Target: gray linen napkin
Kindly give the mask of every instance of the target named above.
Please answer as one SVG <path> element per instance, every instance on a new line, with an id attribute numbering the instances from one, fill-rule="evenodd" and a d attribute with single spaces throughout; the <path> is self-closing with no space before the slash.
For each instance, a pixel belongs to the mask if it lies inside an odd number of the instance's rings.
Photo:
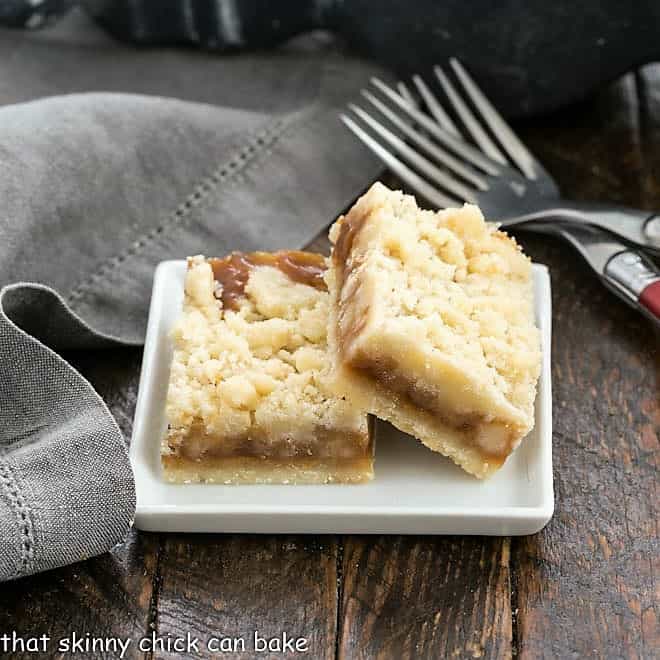
<path id="1" fill-rule="evenodd" d="M 202 91 L 194 85 L 184 86 L 189 98 L 201 93 L 208 104 L 145 95 L 108 93 L 71 94 L 0 107 L 0 547 L 0 581 L 78 561 L 110 549 L 126 535 L 134 512 L 134 486 L 124 440 L 113 418 L 90 384 L 56 352 L 142 343 L 154 266 L 161 260 L 197 253 L 222 254 L 233 249 L 272 249 L 303 245 L 332 220 L 376 175 L 380 167 L 348 134 L 337 119 L 337 112 L 374 71 L 337 53 L 289 49 L 276 54 L 223 58 L 168 51 L 136 51 L 84 30 L 64 26 L 43 49 L 45 37 L 0 33 L 0 78 L 14 83 L 0 88 L 0 104 L 60 91 L 103 89 L 155 92 L 177 92 L 177 80 L 214 74 Z"/>

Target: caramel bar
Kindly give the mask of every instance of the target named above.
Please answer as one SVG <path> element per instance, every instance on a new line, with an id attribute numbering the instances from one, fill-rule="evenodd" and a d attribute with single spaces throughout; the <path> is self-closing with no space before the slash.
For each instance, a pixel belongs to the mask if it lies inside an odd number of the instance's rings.
<path id="1" fill-rule="evenodd" d="M 485 222 L 478 208 L 470 205 L 438 212 L 419 210 L 414 199 L 376 183 L 331 229 L 330 236 L 334 246 L 327 278 L 331 299 L 329 343 L 333 366 L 332 381 L 337 394 L 422 441 L 428 447 L 449 457 L 468 472 L 482 479 L 496 471 L 533 426 L 536 385 L 540 369 L 540 337 L 534 324 L 531 264 L 512 238 Z"/>
<path id="2" fill-rule="evenodd" d="M 174 352 L 166 405 L 168 428 L 161 453 L 165 478 L 171 482 L 261 483 L 304 483 L 359 482 L 373 478 L 373 444 L 366 414 L 333 393 L 326 386 L 328 359 L 326 338 L 329 297 L 324 280 L 325 260 L 321 255 L 295 251 L 269 253 L 234 253 L 223 259 L 189 258 L 185 284 L 185 296 L 182 315 L 173 331 Z"/>

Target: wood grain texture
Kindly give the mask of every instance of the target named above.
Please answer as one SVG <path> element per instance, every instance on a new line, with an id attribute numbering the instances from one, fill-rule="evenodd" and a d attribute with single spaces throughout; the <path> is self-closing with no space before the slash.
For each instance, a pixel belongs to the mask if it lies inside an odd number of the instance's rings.
<path id="1" fill-rule="evenodd" d="M 338 657 L 343 659 L 380 658 L 387 660 L 394 658 L 507 658 L 511 656 L 511 625 L 509 555 L 510 543 L 509 538 L 378 536 L 374 537 L 346 537 L 343 554 L 343 583 L 340 618 L 342 623 L 338 645 Z"/>
<path id="2" fill-rule="evenodd" d="M 48 634 L 52 638 L 47 656 L 38 657 L 63 657 L 56 652 L 58 640 L 71 637 L 73 633 L 80 637 L 88 633 L 93 636 L 137 639 L 146 633 L 156 559 L 155 536 L 147 534 L 132 532 L 122 545 L 111 552 L 89 560 L 34 576 L 3 584 L 0 588 L 0 633 L 16 631 L 17 635 L 27 638 L 35 635 Z M 19 659 L 35 658 L 35 654 L 18 652 L 4 656 Z M 136 648 L 130 646 L 126 658 L 141 657 Z"/>
<path id="3" fill-rule="evenodd" d="M 308 641 L 307 656 L 321 660 L 333 658 L 335 654 L 337 607 L 337 541 L 331 537 L 217 535 L 166 536 L 161 557 L 154 629 L 159 636 L 184 636 L 189 632 L 200 639 L 199 653 L 179 653 L 176 657 L 213 657 L 206 647 L 211 636 L 244 639 L 244 650 L 229 657 L 255 658 L 253 635 L 257 630 L 261 637 L 272 639 L 286 633 L 293 637 L 305 637 Z M 264 653 L 257 657 L 283 657 L 275 653 Z M 154 658 L 171 657 L 164 653 L 154 653 Z"/>
<path id="4" fill-rule="evenodd" d="M 553 289 L 553 387 L 556 514 L 546 529 L 537 535 L 513 540 L 512 549 L 516 650 L 521 658 L 562 657 L 642 658 L 657 657 L 658 556 L 657 432 L 660 425 L 658 339 L 648 322 L 605 290 L 576 255 L 555 239 L 519 235 L 531 256 L 550 265 Z M 660 201 L 647 193 L 658 188 L 645 177 L 645 151 L 650 148 L 642 130 L 637 85 L 634 76 L 628 76 L 591 102 L 525 127 L 526 138 L 569 196 L 620 201 L 639 206 L 657 206 Z"/>

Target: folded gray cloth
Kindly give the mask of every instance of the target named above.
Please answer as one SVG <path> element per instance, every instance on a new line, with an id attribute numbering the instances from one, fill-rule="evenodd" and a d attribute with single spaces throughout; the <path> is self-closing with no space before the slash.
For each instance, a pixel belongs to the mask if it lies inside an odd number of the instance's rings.
<path id="1" fill-rule="evenodd" d="M 214 69 L 216 74 L 203 93 L 212 104 L 130 94 L 72 94 L 0 107 L 0 312 L 0 580 L 15 578 L 75 561 L 106 551 L 125 536 L 134 514 L 134 486 L 123 437 L 105 405 L 87 381 L 59 356 L 56 351 L 142 343 L 153 272 L 158 261 L 197 253 L 222 254 L 233 249 L 273 249 L 303 245 L 332 220 L 377 174 L 379 166 L 338 122 L 337 112 L 374 71 L 333 51 L 320 54 L 304 50 L 234 58 L 168 53 L 178 80 L 188 69 L 193 77 Z M 0 58 L 2 78 L 18 82 L 20 76 L 12 61 L 31 62 L 32 71 L 25 85 L 33 97 L 44 91 L 45 72 L 62 77 L 61 91 L 86 88 L 133 89 L 138 83 L 128 76 L 129 51 L 135 54 L 146 92 L 153 92 L 168 74 L 155 54 L 105 42 L 90 50 L 88 38 L 56 41 L 45 60 L 31 57 L 33 43 L 23 36 L 13 52 L 28 57 Z M 27 92 L 0 86 L 0 104 Z M 72 43 L 80 47 L 76 66 L 65 81 Z M 105 56 L 114 51 L 126 70 L 112 68 Z M 0 56 L 7 42 L 0 33 Z"/>

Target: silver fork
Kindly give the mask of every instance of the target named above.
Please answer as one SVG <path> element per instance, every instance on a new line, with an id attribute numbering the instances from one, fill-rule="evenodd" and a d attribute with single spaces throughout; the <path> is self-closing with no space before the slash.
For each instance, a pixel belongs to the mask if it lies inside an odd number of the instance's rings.
<path id="1" fill-rule="evenodd" d="M 557 185 L 540 163 L 518 138 L 459 62 L 453 58 L 449 63 L 457 84 L 438 66 L 433 71 L 450 105 L 472 142 L 466 141 L 439 99 L 421 77 L 415 75 L 413 82 L 428 111 L 424 112 L 406 86 L 400 83 L 397 92 L 378 78 L 371 79 L 373 89 L 362 89 L 363 98 L 377 113 L 354 104 L 349 105 L 352 115 L 340 115 L 347 127 L 400 178 L 419 194 L 438 207 L 454 206 L 465 201 L 479 204 L 487 218 L 495 219 L 504 227 L 524 225 L 526 229 L 555 233 L 555 223 L 595 226 L 606 230 L 631 244 L 660 256 L 660 214 L 619 206 L 569 201 L 561 198 Z"/>
<path id="2" fill-rule="evenodd" d="M 559 196 L 556 185 L 478 90 L 475 105 L 486 103 L 491 121 L 488 125 L 507 147 L 507 152 L 520 171 L 514 170 L 506 161 L 502 153 L 476 120 L 441 70 L 436 67 L 436 75 L 465 127 L 483 152 L 464 141 L 457 127 L 422 79 L 416 76 L 413 81 L 434 120 L 420 112 L 413 96 L 404 84 L 399 83 L 399 96 L 381 81 L 374 81 L 374 85 L 396 103 L 424 132 L 417 130 L 366 89 L 363 94 L 408 140 L 434 158 L 432 162 L 358 106 L 350 105 L 352 112 L 390 147 L 391 151 L 348 116 L 341 115 L 347 126 L 403 180 L 414 190 L 439 207 L 455 205 L 461 201 L 476 201 L 490 218 L 534 200 L 556 200 Z M 618 225 L 611 227 L 600 223 L 602 215 L 590 216 L 593 210 L 576 209 L 574 204 L 571 209 L 550 208 L 516 217 L 505 217 L 504 226 L 523 224 L 538 231 L 558 235 L 576 248 L 606 286 L 627 303 L 660 325 L 660 271 L 645 255 L 620 242 L 613 234 L 622 234 Z M 655 216 L 629 209 L 615 211 L 608 207 L 610 214 L 623 214 L 617 222 L 635 222 L 646 234 Z M 641 242 L 631 239 L 629 232 L 626 240 L 652 251 L 656 246 L 647 244 L 654 236 L 645 234 Z M 422 176 L 395 156 L 392 151 L 406 159 Z M 467 76 L 458 62 L 452 61 L 454 70 Z M 475 84 L 467 77 L 467 86 Z"/>

